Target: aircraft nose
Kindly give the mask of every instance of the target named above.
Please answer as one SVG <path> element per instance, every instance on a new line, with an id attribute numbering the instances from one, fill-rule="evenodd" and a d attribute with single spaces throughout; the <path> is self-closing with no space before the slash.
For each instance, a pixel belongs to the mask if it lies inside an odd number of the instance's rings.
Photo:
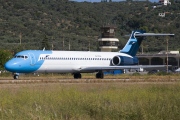
<path id="1" fill-rule="evenodd" d="M 13 61 L 10 61 L 6 62 L 4 66 L 6 70 L 12 72 L 16 72 L 17 67 L 15 66 L 17 66 L 16 63 L 12 62 Z"/>

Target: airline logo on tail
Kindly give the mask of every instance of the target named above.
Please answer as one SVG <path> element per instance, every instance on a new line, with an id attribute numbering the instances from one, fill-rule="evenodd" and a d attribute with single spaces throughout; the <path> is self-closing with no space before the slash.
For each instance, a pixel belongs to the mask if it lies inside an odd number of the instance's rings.
<path id="1" fill-rule="evenodd" d="M 143 39 L 143 37 L 136 37 L 136 34 L 145 33 L 145 31 L 133 31 L 128 41 L 125 46 L 122 50 L 120 50 L 121 53 L 125 53 L 131 55 L 131 56 L 135 56 L 140 46 Z"/>

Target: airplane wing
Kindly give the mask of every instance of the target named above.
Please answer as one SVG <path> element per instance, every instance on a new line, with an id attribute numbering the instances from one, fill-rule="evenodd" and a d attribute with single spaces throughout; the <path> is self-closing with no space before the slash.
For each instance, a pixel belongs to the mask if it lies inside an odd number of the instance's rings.
<path id="1" fill-rule="evenodd" d="M 128 69 L 132 69 L 147 68 L 158 68 L 167 67 L 167 65 L 136 65 L 132 66 L 97 66 L 99 67 L 95 66 L 94 67 L 88 66 L 84 66 L 80 67 L 78 71 L 81 71 L 79 72 L 84 71 L 100 71 L 113 70 Z M 169 68 L 171 65 L 168 65 Z"/>

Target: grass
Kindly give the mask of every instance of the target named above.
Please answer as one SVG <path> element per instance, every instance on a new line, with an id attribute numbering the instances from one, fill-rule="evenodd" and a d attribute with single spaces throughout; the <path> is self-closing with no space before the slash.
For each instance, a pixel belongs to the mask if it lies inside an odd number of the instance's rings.
<path id="1" fill-rule="evenodd" d="M 61 84 L 57 83 L 47 84 L 46 83 L 38 84 L 21 84 L 13 85 L 15 84 L 3 85 L 5 84 L 0 85 L 0 119 L 19 119 L 28 120 L 30 119 L 34 120 L 39 119 L 68 120 L 66 119 L 75 120 L 73 119 L 82 120 L 101 120 L 103 119 L 108 120 L 112 119 L 117 120 L 147 120 L 162 119 L 166 120 L 173 119 L 180 119 L 180 84 L 177 82 L 173 83 L 148 83 L 150 84 L 144 83 L 91 83 L 92 84 L 84 83 Z"/>

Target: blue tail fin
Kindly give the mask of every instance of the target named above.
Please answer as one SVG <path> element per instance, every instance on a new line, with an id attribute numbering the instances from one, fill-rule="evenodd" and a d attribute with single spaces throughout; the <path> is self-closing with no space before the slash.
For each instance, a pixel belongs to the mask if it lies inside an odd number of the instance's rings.
<path id="1" fill-rule="evenodd" d="M 143 39 L 144 38 L 140 36 L 140 38 L 138 35 L 138 37 L 134 35 L 140 33 L 145 33 L 145 31 L 132 31 L 132 33 L 128 41 L 122 50 L 120 50 L 121 53 L 125 53 L 131 55 L 131 56 L 135 56 L 140 46 Z"/>

